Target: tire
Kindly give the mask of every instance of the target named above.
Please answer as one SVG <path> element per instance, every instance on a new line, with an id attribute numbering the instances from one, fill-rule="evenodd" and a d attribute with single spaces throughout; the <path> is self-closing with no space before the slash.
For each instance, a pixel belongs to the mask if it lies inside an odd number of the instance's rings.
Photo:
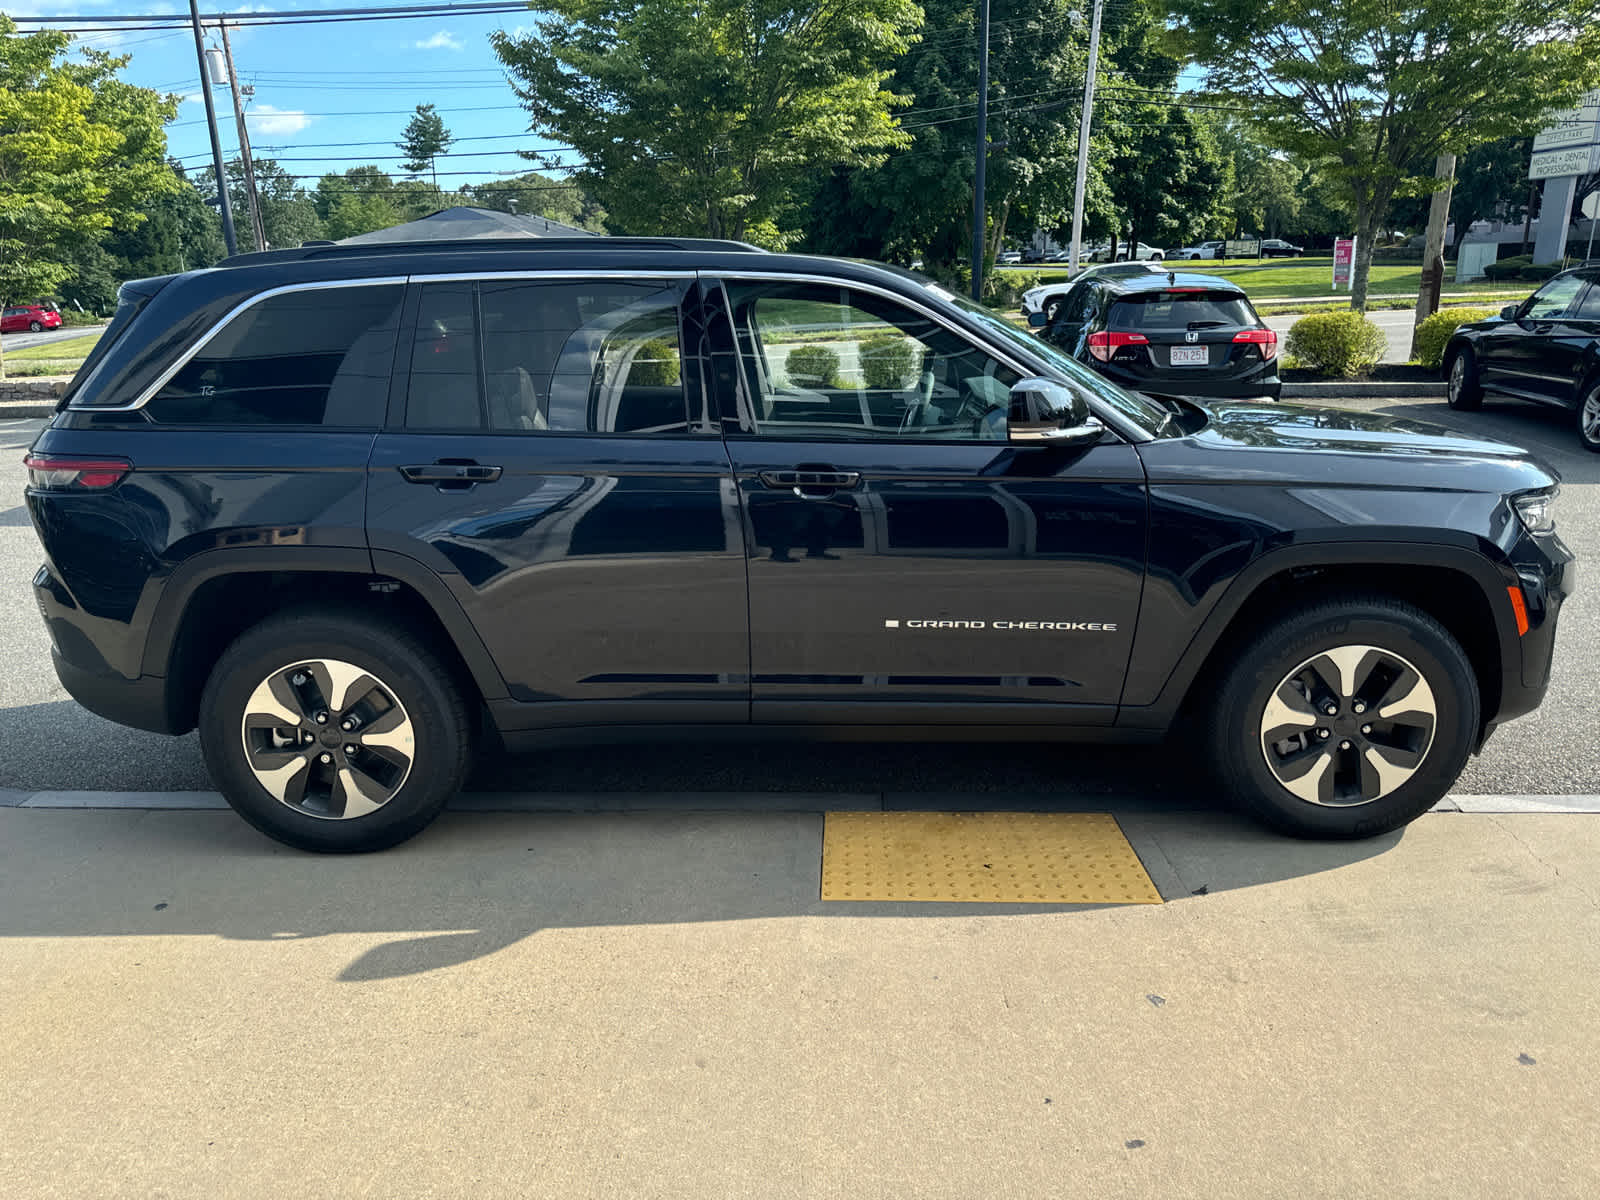
<path id="1" fill-rule="evenodd" d="M 299 849 L 333 853 L 375 852 L 407 840 L 428 825 L 460 787 L 470 764 L 473 738 L 462 693 L 440 657 L 409 631 L 339 610 L 303 609 L 283 613 L 245 631 L 218 659 L 201 696 L 200 738 L 208 768 L 229 805 L 260 832 Z M 353 733 L 341 728 L 345 714 L 356 723 Z"/>
<path id="2" fill-rule="evenodd" d="M 1576 413 L 1576 424 L 1579 440 L 1584 448 L 1592 452 L 1600 453 L 1600 375 L 1590 379 L 1580 391 L 1580 398 Z"/>
<path id="3" fill-rule="evenodd" d="M 1164 260 L 1164 253 L 1160 252 L 1153 252 L 1149 261 L 1155 261 L 1159 262 Z"/>
<path id="4" fill-rule="evenodd" d="M 1474 356 L 1470 347 L 1462 347 L 1451 359 L 1446 370 L 1447 388 L 1447 404 L 1454 410 L 1471 412 L 1481 409 L 1483 398 L 1482 390 L 1476 374 Z"/>
<path id="5" fill-rule="evenodd" d="M 43 331 L 43 325 L 38 321 L 32 321 L 29 325 L 30 332 L 38 333 Z"/>
<path id="6" fill-rule="evenodd" d="M 1238 648 L 1216 694 L 1204 737 L 1211 768 L 1221 787 L 1262 823 L 1292 836 L 1334 839 L 1368 838 L 1401 827 L 1433 806 L 1457 779 L 1474 744 L 1481 719 L 1478 685 L 1465 651 L 1439 623 L 1421 610 L 1383 595 L 1349 595 L 1325 600 L 1282 617 Z M 1384 705 L 1411 701 L 1388 720 L 1378 719 Z"/>

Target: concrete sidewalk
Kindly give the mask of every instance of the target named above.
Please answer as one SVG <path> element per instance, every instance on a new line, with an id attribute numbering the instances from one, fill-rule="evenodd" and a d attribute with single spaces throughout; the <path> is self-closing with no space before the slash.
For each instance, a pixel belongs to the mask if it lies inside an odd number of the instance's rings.
<path id="1" fill-rule="evenodd" d="M 1285 841 L 1216 813 L 1140 813 L 1121 821 L 1167 904 L 1092 908 L 831 904 L 818 901 L 819 816 L 799 813 L 449 814 L 423 837 L 387 854 L 349 859 L 296 854 L 261 838 L 228 813 L 56 811 L 0 808 L 0 1079 L 0 1173 L 6 1196 L 222 1196 L 1015 1197 L 1585 1197 L 1600 1188 L 1600 1053 L 1592 994 L 1600 963 L 1600 822 L 1583 816 L 1428 816 L 1390 837 L 1346 845 Z"/>

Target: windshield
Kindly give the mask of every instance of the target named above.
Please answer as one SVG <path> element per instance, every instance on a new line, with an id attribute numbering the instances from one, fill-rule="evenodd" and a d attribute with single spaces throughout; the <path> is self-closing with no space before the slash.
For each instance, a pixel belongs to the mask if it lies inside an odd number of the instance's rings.
<path id="1" fill-rule="evenodd" d="M 1100 376 L 1041 339 L 1028 335 L 994 312 L 936 285 L 927 285 L 929 291 L 952 303 L 977 320 L 1000 340 L 1006 342 L 1047 363 L 1052 371 L 1108 404 L 1152 436 L 1158 436 L 1170 414 L 1168 410 L 1155 402 L 1125 390 Z"/>

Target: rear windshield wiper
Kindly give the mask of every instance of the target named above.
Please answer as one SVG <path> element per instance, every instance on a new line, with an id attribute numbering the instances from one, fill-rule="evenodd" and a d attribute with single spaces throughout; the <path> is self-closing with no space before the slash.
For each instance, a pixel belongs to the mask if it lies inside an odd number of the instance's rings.
<path id="1" fill-rule="evenodd" d="M 1201 321 L 1192 321 L 1188 323 L 1186 328 L 1189 330 L 1194 330 L 1221 327 L 1231 323 L 1220 320 L 1203 320 Z"/>

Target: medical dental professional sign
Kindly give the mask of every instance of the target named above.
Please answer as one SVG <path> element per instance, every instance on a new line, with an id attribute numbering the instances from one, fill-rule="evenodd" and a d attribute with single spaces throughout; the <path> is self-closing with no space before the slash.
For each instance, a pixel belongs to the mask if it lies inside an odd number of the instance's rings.
<path id="1" fill-rule="evenodd" d="M 1551 114 L 1549 126 L 1534 139 L 1529 175 L 1531 180 L 1537 180 L 1589 174 L 1600 171 L 1600 89 L 1586 93 L 1578 107 Z"/>

